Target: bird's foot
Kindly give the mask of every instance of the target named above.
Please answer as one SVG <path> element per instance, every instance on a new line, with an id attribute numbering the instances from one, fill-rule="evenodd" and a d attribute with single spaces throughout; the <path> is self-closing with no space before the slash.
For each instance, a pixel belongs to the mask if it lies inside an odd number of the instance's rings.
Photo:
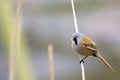
<path id="1" fill-rule="evenodd" d="M 80 60 L 80 65 L 83 61 L 84 64 L 84 60 L 82 60 L 84 59 Z"/>
<path id="2" fill-rule="evenodd" d="M 86 56 L 80 60 L 80 65 L 83 61 L 84 64 L 84 60 L 88 57 Z"/>

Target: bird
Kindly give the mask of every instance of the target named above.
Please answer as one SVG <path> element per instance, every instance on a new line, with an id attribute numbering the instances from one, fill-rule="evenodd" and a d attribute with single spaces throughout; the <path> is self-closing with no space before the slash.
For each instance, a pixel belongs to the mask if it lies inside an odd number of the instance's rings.
<path id="1" fill-rule="evenodd" d="M 91 39 L 85 35 L 79 32 L 74 32 L 72 35 L 70 42 L 71 42 L 71 47 L 79 54 L 83 56 L 86 56 L 84 57 L 80 60 L 80 64 L 82 61 L 84 64 L 84 60 L 89 56 L 93 56 L 96 57 L 103 63 L 113 72 L 115 72 L 115 71 L 112 67 L 102 56 L 99 51 L 97 47 L 98 47 L 96 43 Z"/>

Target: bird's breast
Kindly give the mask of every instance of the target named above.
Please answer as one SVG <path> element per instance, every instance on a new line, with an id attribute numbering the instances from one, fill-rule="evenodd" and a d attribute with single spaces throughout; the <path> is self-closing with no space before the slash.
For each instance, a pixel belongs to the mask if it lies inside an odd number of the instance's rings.
<path id="1" fill-rule="evenodd" d="M 86 48 L 79 45 L 76 49 L 76 51 L 80 54 L 81 54 L 85 56 L 89 56 L 95 53 L 94 52 L 94 51 L 91 50 Z"/>

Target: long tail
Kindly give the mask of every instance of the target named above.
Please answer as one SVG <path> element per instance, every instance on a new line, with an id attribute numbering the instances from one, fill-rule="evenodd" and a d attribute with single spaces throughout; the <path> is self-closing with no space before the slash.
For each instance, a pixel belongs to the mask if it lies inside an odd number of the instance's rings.
<path id="1" fill-rule="evenodd" d="M 98 59 L 102 61 L 112 72 L 116 72 L 115 71 L 109 63 L 97 52 L 95 55 L 96 55 Z"/>

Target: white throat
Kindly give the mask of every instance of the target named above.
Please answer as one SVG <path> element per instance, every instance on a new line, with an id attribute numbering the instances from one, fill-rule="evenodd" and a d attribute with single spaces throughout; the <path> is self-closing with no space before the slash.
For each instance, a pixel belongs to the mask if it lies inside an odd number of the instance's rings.
<path id="1" fill-rule="evenodd" d="M 74 49 L 78 48 L 77 47 L 77 46 L 73 40 L 71 43 L 71 47 Z"/>

